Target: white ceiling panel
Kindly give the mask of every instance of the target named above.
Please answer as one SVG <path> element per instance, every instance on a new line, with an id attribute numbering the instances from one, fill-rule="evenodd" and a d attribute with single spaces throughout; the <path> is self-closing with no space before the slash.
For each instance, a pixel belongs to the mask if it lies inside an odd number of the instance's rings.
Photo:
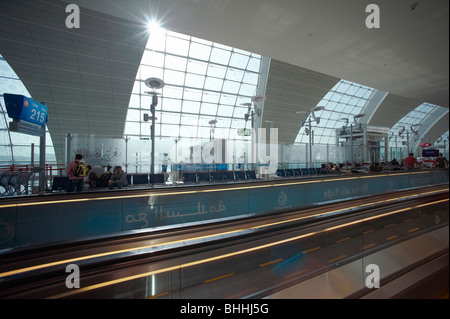
<path id="1" fill-rule="evenodd" d="M 392 94 L 389 94 L 384 100 L 378 108 L 371 120 L 370 125 L 385 127 L 391 128 L 393 126 L 402 118 L 412 110 L 416 108 L 420 104 L 413 100 L 412 100 Z M 448 131 L 448 125 L 447 128 Z"/>
<path id="2" fill-rule="evenodd" d="M 262 123 L 263 127 L 270 128 L 272 124 L 265 121 L 274 121 L 273 126 L 278 129 L 279 141 L 289 145 L 294 143 L 300 128 L 300 124 L 305 115 L 296 112 L 305 111 L 307 116 L 313 107 L 331 90 L 335 84 L 339 82 L 339 79 L 301 68 L 282 62 L 272 59 L 267 83 L 266 98 L 264 105 L 264 110 Z"/>

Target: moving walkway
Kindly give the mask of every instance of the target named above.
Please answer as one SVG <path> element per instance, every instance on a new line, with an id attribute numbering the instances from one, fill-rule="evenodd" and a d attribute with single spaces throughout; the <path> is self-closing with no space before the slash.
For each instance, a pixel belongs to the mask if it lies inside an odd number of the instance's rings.
<path id="1" fill-rule="evenodd" d="M 256 216 L 248 216 L 231 220 L 219 220 L 206 224 L 200 223 L 141 231 L 133 230 L 117 236 L 93 238 L 86 240 L 3 251 L 0 269 L 0 297 L 5 298 L 256 298 L 269 297 L 326 273 L 382 252 L 406 241 L 436 233 L 447 237 L 442 239 L 430 258 L 442 257 L 448 252 L 448 185 L 436 186 L 313 206 L 303 209 Z M 65 283 L 70 275 L 66 270 L 68 265 L 76 265 L 80 272 L 80 288 L 68 288 Z M 368 293 L 363 286 L 346 296 L 361 297 Z M 320 295 L 320 287 L 316 286 L 316 293 Z"/>

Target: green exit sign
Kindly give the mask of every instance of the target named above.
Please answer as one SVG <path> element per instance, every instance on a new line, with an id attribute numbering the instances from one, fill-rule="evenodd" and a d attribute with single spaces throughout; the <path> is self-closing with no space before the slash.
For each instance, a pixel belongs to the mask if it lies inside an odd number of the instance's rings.
<path id="1" fill-rule="evenodd" d="M 251 136 L 252 134 L 252 129 L 238 129 L 238 135 L 241 136 Z"/>

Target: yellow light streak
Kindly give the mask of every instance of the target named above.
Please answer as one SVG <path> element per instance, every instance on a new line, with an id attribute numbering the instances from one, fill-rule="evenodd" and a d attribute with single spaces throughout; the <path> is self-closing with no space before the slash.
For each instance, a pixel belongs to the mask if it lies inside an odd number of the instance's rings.
<path id="1" fill-rule="evenodd" d="M 211 279 L 204 281 L 204 283 L 208 283 L 216 281 L 222 279 L 233 276 L 234 274 L 235 273 L 232 273 L 228 274 L 221 276 Z"/>
<path id="2" fill-rule="evenodd" d="M 280 224 L 293 222 L 298 220 L 320 216 L 335 213 L 344 210 L 342 207 L 341 209 L 329 212 L 300 217 L 282 221 L 240 229 L 214 234 L 185 239 L 177 240 L 169 242 L 142 246 L 107 252 L 63 260 L 32 266 L 0 273 L 0 278 L 49 267 L 58 266 L 58 265 L 74 263 L 83 260 L 98 258 L 109 256 L 116 254 L 125 253 L 139 250 L 165 246 L 184 242 L 200 240 L 220 236 L 228 235 L 239 232 L 264 228 Z M 345 210 L 356 208 L 359 208 L 375 204 L 393 201 L 405 198 L 412 196 L 402 196 L 396 198 L 368 203 L 362 205 L 345 208 Z M 375 216 L 371 218 L 367 218 L 366 220 L 370 220 L 376 218 L 390 215 L 404 210 L 400 210 Z M 328 228 L 324 231 L 329 231 L 340 228 L 342 228 L 339 226 Z M 420 194 L 430 194 L 442 191 L 443 190 L 437 190 L 435 191 L 427 192 Z M 359 223 L 359 220 L 351 223 L 348 223 L 348 225 Z M 429 202 L 420 206 L 419 207 L 430 205 Z M 448 199 L 445 199 L 437 202 L 448 201 Z"/>
<path id="3" fill-rule="evenodd" d="M 347 255 L 343 254 L 345 255 L 342 255 L 333 259 L 329 260 L 328 259 L 328 263 L 332 263 L 336 261 L 340 260 L 347 257 Z"/>
<path id="4" fill-rule="evenodd" d="M 406 208 L 366 219 L 362 219 L 358 221 L 346 223 L 341 225 L 325 229 L 325 230 L 313 232 L 278 241 L 258 246 L 245 249 L 239 251 L 203 259 L 157 270 L 143 273 L 121 278 L 74 290 L 54 296 L 50 297 L 50 299 L 55 299 L 62 298 L 88 291 L 124 282 L 145 277 L 178 269 L 186 268 L 206 263 L 240 255 L 275 246 L 297 240 L 316 235 L 327 231 L 345 227 L 363 222 L 370 219 L 374 219 L 401 212 L 414 209 L 420 206 L 427 206 L 437 204 L 442 202 L 449 201 L 449 199 L 445 199 L 434 202 L 432 202 L 421 205 Z M 343 255 L 328 261 L 330 263 L 348 256 Z"/>
<path id="5" fill-rule="evenodd" d="M 264 267 L 272 264 L 277 263 L 281 261 L 282 261 L 284 260 L 280 258 L 280 259 L 275 260 L 265 263 L 259 265 L 259 267 Z"/>

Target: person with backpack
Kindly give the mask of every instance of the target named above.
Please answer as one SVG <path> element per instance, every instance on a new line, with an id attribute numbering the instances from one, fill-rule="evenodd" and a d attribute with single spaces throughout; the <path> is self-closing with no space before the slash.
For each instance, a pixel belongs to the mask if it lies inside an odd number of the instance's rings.
<path id="1" fill-rule="evenodd" d="M 69 193 L 75 191 L 80 192 L 83 190 L 84 182 L 84 178 L 88 175 L 89 171 L 89 167 L 85 163 L 81 162 L 84 156 L 80 154 L 76 154 L 75 160 L 70 163 L 69 164 L 66 169 L 67 176 L 69 177 L 69 182 L 67 192 Z"/>

